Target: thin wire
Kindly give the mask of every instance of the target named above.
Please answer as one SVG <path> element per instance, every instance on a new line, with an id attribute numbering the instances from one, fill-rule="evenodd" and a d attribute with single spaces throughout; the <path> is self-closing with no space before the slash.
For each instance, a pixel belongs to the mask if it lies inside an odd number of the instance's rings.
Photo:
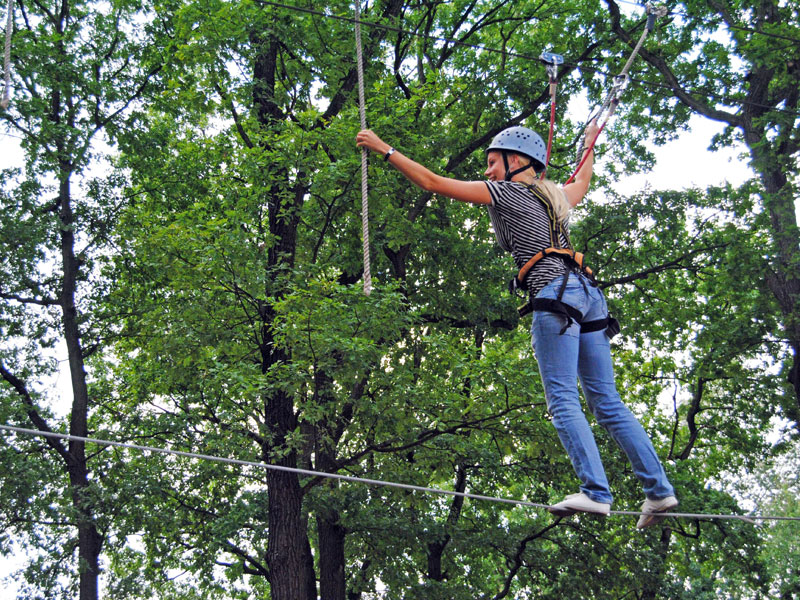
<path id="1" fill-rule="evenodd" d="M 368 176 L 368 148 L 362 148 L 361 156 L 362 192 L 362 242 L 364 273 L 364 294 L 369 296 L 372 288 L 371 277 L 369 243 Z M 366 129 L 367 125 L 366 121 L 362 45 L 360 23 L 360 0 L 355 0 L 355 28 L 357 63 L 359 110 L 361 129 Z"/>
<path id="2" fill-rule="evenodd" d="M 552 508 L 551 505 L 510 498 L 496 497 L 414 485 L 382 480 L 365 478 L 269 464 L 168 449 L 58 433 L 42 431 L 0 424 L 0 429 L 28 435 L 54 438 L 136 450 L 237 465 L 253 467 L 292 473 L 305 476 L 327 478 L 386 487 L 391 487 L 427 493 L 461 497 L 469 499 L 509 504 L 544 509 Z M 750 523 L 767 520 L 784 521 L 800 521 L 800 516 L 743 515 L 664 512 L 658 516 L 701 519 L 738 520 Z M 646 513 L 639 511 L 610 510 L 609 514 L 628 516 L 638 516 Z"/>
<path id="3" fill-rule="evenodd" d="M 361 25 L 421 38 L 433 41 L 442 42 L 510 57 L 519 58 L 539 63 L 539 57 L 478 44 L 474 44 L 441 36 L 421 33 L 375 22 L 361 20 Z M 729 104 L 753 106 L 766 109 L 800 118 L 800 112 L 788 110 L 752 102 L 730 98 L 710 92 L 697 92 L 686 90 L 687 95 L 715 99 Z M 350 17 L 335 15 L 307 8 L 288 5 L 268 0 L 263 0 L 262 4 L 326 18 L 356 24 L 355 19 Z M 595 73 L 608 78 L 614 77 L 610 73 L 586 65 L 564 62 L 565 66 L 571 67 L 583 71 Z M 661 89 L 671 90 L 672 88 L 665 84 L 650 82 L 645 80 L 630 78 L 631 82 Z"/>
<path id="4" fill-rule="evenodd" d="M 743 31 L 763 36 L 792 42 L 796 44 L 800 45 L 800 40 L 795 38 L 790 37 L 758 30 L 753 28 L 740 25 L 736 25 L 725 23 L 729 28 Z M 686 19 L 695 19 L 695 17 L 685 12 L 679 11 L 669 11 L 669 15 L 679 16 Z M 620 4 L 625 4 L 641 8 L 642 4 L 626 0 L 614 0 Z"/>

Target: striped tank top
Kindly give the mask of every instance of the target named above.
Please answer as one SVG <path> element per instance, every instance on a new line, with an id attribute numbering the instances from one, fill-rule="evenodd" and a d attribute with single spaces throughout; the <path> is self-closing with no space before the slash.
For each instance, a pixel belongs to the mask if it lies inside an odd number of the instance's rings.
<path id="1" fill-rule="evenodd" d="M 492 204 L 488 206 L 489 216 L 498 242 L 501 248 L 511 253 L 519 270 L 531 257 L 540 251 L 551 246 L 550 229 L 550 221 L 545 206 L 526 185 L 518 182 L 502 181 L 488 181 L 487 185 L 492 199 Z M 555 278 L 564 274 L 567 268 L 564 262 L 558 258 L 547 256 L 538 261 L 528 274 L 525 282 L 531 297 L 535 296 L 539 291 Z M 561 247 L 569 247 L 569 240 L 561 233 L 560 238 Z"/>

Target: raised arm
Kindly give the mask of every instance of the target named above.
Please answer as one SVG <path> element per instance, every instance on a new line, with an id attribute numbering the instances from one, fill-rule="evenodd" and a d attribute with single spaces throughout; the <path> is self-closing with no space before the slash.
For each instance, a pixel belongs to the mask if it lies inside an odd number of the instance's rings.
<path id="1" fill-rule="evenodd" d="M 594 151 L 589 149 L 591 143 L 599 131 L 599 127 L 594 120 L 587 127 L 584 133 L 584 153 L 589 153 L 582 165 L 580 169 L 576 174 L 572 182 L 564 186 L 563 189 L 568 201 L 572 207 L 576 206 L 583 198 L 588 190 L 593 173 L 593 167 Z"/>
<path id="2" fill-rule="evenodd" d="M 464 202 L 476 204 L 491 204 L 491 198 L 487 185 L 481 181 L 465 181 L 444 177 L 434 173 L 422 165 L 405 156 L 382 140 L 373 132 L 367 129 L 359 132 L 356 137 L 357 146 L 368 149 L 383 156 L 395 168 L 399 171 L 410 181 L 424 190 Z"/>

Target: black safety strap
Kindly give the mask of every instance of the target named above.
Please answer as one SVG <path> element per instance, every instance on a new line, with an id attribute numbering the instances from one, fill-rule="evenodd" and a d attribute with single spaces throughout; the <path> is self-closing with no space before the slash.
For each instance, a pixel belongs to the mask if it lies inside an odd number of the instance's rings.
<path id="1" fill-rule="evenodd" d="M 618 320 L 609 315 L 602 319 L 583 322 L 583 314 L 577 309 L 567 304 L 562 301 L 564 291 L 571 271 L 567 271 L 564 276 L 556 299 L 546 298 L 534 298 L 518 309 L 520 318 L 534 311 L 546 311 L 562 316 L 565 322 L 560 332 L 562 336 L 573 322 L 580 324 L 580 334 L 604 330 L 610 339 L 620 332 L 620 326 Z M 598 284 L 589 282 L 594 286 Z M 586 283 L 582 281 L 585 288 Z"/>
<path id="2" fill-rule="evenodd" d="M 573 322 L 581 323 L 582 317 L 581 312 L 569 305 L 557 299 L 535 298 L 531 300 L 532 311 L 547 311 L 561 316 L 565 319 L 565 323 L 560 333 L 562 336 Z"/>
<path id="3" fill-rule="evenodd" d="M 581 334 L 604 330 L 607 336 L 611 339 L 620 332 L 620 325 L 617 319 L 609 315 L 602 319 L 583 322 L 581 313 L 573 307 L 557 299 L 535 298 L 518 309 L 520 318 L 535 311 L 542 311 L 551 312 L 563 316 L 566 320 L 565 324 L 560 333 L 563 334 L 570 325 L 575 322 L 580 324 L 580 332 Z"/>
<path id="4" fill-rule="evenodd" d="M 501 153 L 504 163 L 505 171 L 505 181 L 511 181 L 514 176 L 530 168 L 535 170 L 533 162 L 530 163 L 513 171 L 510 170 L 510 166 L 508 160 L 508 152 L 504 150 Z"/>
<path id="5" fill-rule="evenodd" d="M 581 323 L 581 333 L 588 333 L 598 331 L 605 329 L 609 338 L 612 338 L 620 332 L 620 325 L 618 320 L 609 315 L 605 318 Z"/>
<path id="6" fill-rule="evenodd" d="M 539 189 L 532 185 L 523 183 L 534 196 L 544 207 L 548 216 L 549 224 L 550 247 L 555 248 L 562 248 L 560 235 L 564 237 L 567 249 L 572 249 L 569 233 L 564 224 L 557 219 L 555 214 L 555 210 L 550 201 Z"/>

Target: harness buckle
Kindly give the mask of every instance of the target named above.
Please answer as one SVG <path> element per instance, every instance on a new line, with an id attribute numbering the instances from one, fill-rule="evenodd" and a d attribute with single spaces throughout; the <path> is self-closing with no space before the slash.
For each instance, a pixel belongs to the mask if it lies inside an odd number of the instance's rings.
<path id="1" fill-rule="evenodd" d="M 620 325 L 619 321 L 615 318 L 609 315 L 608 320 L 608 325 L 606 331 L 607 336 L 611 339 L 616 335 L 620 333 Z"/>

